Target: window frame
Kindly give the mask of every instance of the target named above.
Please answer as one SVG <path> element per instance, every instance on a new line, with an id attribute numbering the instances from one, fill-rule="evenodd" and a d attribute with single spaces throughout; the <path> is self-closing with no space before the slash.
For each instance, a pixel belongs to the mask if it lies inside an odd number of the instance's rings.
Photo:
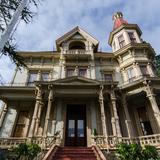
<path id="1" fill-rule="evenodd" d="M 136 43 L 137 42 L 134 32 L 128 32 L 128 37 L 129 35 L 130 40 L 132 43 Z M 132 33 L 132 37 L 131 35 Z"/>
<path id="2" fill-rule="evenodd" d="M 75 68 L 71 67 L 67 67 L 66 70 L 66 77 L 70 77 L 75 76 Z M 73 71 L 71 75 L 68 74 L 68 71 L 71 70 Z"/>
<path id="3" fill-rule="evenodd" d="M 130 67 L 126 69 L 128 80 L 129 82 L 133 82 L 136 76 L 135 73 L 133 66 Z"/>
<path id="4" fill-rule="evenodd" d="M 124 47 L 126 43 L 125 40 L 124 35 L 122 34 L 118 36 L 119 47 L 122 48 Z"/>

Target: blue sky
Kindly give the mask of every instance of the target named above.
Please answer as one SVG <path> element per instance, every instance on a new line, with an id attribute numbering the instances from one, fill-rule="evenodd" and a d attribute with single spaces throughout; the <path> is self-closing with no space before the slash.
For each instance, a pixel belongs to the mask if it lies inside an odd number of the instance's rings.
<path id="1" fill-rule="evenodd" d="M 99 48 L 105 51 L 111 51 L 111 49 L 107 42 L 108 42 L 109 33 L 112 29 L 113 25 L 112 16 L 116 11 L 122 11 L 125 19 L 130 23 L 137 23 L 140 27 L 143 33 L 142 38 L 146 41 L 151 43 L 157 54 L 160 53 L 160 19 L 159 21 L 160 11 L 159 7 L 160 5 L 160 1 L 158 0 L 95 0 L 43 0 L 40 5 L 38 9 L 37 14 L 32 22 L 28 25 L 21 23 L 18 26 L 15 36 L 17 40 L 18 50 L 32 51 L 49 50 L 55 50 L 55 40 L 73 28 L 78 25 L 99 40 L 100 44 Z M 8 58 L 3 56 L 0 60 L 1 68 L 0 66 L 0 71 L 5 81 L 10 81 L 15 67 Z"/>

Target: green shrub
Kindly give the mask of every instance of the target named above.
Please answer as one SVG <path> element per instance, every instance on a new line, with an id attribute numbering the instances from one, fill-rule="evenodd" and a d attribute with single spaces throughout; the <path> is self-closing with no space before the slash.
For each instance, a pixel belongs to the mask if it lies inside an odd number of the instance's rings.
<path id="1" fill-rule="evenodd" d="M 128 144 L 130 145 L 123 143 L 121 143 L 117 145 L 117 149 L 116 153 L 117 153 L 119 158 L 122 160 L 160 160 L 158 154 L 158 153 L 155 147 L 153 146 L 145 146 L 143 149 L 140 145 L 136 144 Z"/>
<path id="2" fill-rule="evenodd" d="M 41 149 L 37 144 L 31 143 L 26 144 L 28 143 L 22 143 L 17 146 L 18 147 L 13 148 L 13 152 L 17 155 L 17 159 L 19 160 L 20 159 L 33 160 L 41 150 Z"/>

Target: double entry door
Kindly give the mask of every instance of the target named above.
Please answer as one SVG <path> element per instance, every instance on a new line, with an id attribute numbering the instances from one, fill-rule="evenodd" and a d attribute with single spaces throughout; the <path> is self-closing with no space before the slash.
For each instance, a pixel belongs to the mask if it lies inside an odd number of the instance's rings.
<path id="1" fill-rule="evenodd" d="M 67 105 L 67 111 L 66 122 L 65 145 L 68 146 L 86 146 L 86 106 L 84 105 Z"/>

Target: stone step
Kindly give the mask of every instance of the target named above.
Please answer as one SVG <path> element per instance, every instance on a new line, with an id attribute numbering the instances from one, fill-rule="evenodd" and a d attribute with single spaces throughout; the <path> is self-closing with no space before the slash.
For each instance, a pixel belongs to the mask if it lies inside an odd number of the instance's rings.
<path id="1" fill-rule="evenodd" d="M 52 160 L 96 160 L 96 156 L 93 150 L 91 149 L 93 148 L 85 147 L 62 147 L 64 148 L 59 148 L 55 154 L 52 158 Z"/>

